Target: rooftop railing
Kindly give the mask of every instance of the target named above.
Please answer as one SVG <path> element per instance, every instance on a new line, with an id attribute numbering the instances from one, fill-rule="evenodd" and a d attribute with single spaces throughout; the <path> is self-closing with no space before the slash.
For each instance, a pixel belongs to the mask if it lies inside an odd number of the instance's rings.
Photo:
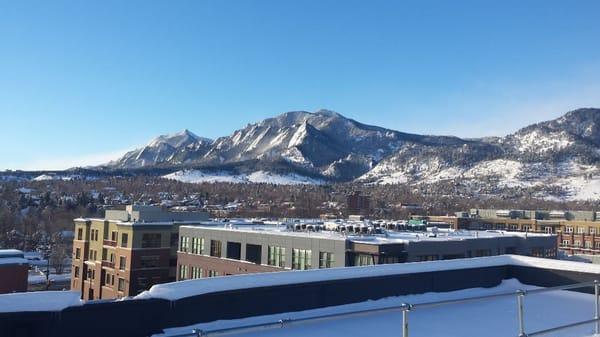
<path id="1" fill-rule="evenodd" d="M 517 308 L 518 328 L 518 337 L 527 337 L 540 336 L 554 332 L 594 323 L 595 335 L 600 335 L 600 283 L 597 279 L 592 281 L 560 286 L 527 290 L 519 290 L 510 292 L 431 302 L 418 303 L 414 304 L 404 303 L 400 305 L 371 309 L 367 309 L 301 318 L 291 318 L 268 322 L 244 325 L 226 328 L 208 330 L 194 329 L 187 333 L 175 334 L 166 334 L 170 337 L 199 337 L 225 335 L 248 332 L 266 329 L 283 328 L 302 323 L 324 321 L 350 317 L 389 312 L 400 312 L 402 323 L 400 335 L 404 337 L 409 337 L 409 313 L 417 311 L 421 309 L 442 306 L 509 297 L 514 297 Z M 524 301 L 526 296 L 562 290 L 582 289 L 588 287 L 593 287 L 595 300 L 594 317 L 589 319 L 536 331 L 526 332 Z"/>

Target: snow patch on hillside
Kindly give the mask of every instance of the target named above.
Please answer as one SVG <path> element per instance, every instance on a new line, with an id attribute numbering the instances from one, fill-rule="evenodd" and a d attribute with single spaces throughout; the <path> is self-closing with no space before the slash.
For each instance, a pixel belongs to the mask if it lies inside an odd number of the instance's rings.
<path id="1" fill-rule="evenodd" d="M 517 150 L 521 152 L 533 152 L 544 153 L 550 151 L 557 151 L 565 148 L 572 144 L 573 142 L 567 133 L 563 131 L 558 133 L 550 133 L 552 134 L 542 133 L 536 130 L 522 135 L 517 136 L 518 143 L 517 146 Z"/>
<path id="2" fill-rule="evenodd" d="M 224 171 L 212 172 L 205 172 L 197 170 L 182 170 L 163 176 L 163 178 L 180 181 L 187 183 L 217 183 L 221 182 L 230 183 L 244 183 L 246 182 L 242 177 L 237 175 L 233 175 L 229 173 Z"/>
<path id="3" fill-rule="evenodd" d="M 556 200 L 579 200 L 600 199 L 600 167 L 578 163 L 572 159 L 557 163 L 546 163 L 542 162 L 530 163 L 523 163 L 514 160 L 498 159 L 480 162 L 469 168 L 458 166 L 445 167 L 433 158 L 419 163 L 406 162 L 399 165 L 392 162 L 382 163 L 361 177 L 356 181 L 380 184 L 432 184 L 447 181 L 461 181 L 472 186 L 485 186 L 494 185 L 500 188 L 529 188 L 562 190 L 564 194 L 558 196 L 554 196 L 547 193 L 539 193 L 538 197 Z"/>
<path id="4" fill-rule="evenodd" d="M 288 185 L 311 184 L 317 185 L 326 183 L 322 180 L 308 177 L 293 173 L 287 174 L 278 174 L 261 170 L 253 172 L 249 174 L 235 174 L 223 171 L 212 172 L 208 172 L 197 170 L 182 170 L 163 176 L 163 178 L 175 180 L 188 183 L 216 183 L 220 182 L 231 183 L 264 183 L 282 185 Z"/>
<path id="5" fill-rule="evenodd" d="M 288 162 L 297 164 L 304 165 L 312 166 L 312 162 L 311 162 L 307 159 L 306 158 L 298 148 L 294 146 L 284 151 L 281 155 L 282 158 Z"/>

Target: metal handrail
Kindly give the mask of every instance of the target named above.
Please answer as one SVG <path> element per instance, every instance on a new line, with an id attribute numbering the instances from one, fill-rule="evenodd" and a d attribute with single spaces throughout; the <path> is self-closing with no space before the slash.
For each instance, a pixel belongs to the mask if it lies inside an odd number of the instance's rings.
<path id="1" fill-rule="evenodd" d="M 408 313 L 417 309 L 464 303 L 489 299 L 516 296 L 517 301 L 519 328 L 519 337 L 539 336 L 548 333 L 591 323 L 596 323 L 595 328 L 596 334 L 600 334 L 600 282 L 596 280 L 591 281 L 552 287 L 527 290 L 520 290 L 509 292 L 456 299 L 412 304 L 404 303 L 400 305 L 389 306 L 380 308 L 365 309 L 308 317 L 294 319 L 290 318 L 270 322 L 251 324 L 227 328 L 207 330 L 195 329 L 188 333 L 178 334 L 169 334 L 170 337 L 194 337 L 214 335 L 221 335 L 233 333 L 247 332 L 260 328 L 266 329 L 271 328 L 280 328 L 309 321 L 313 322 L 318 321 L 330 320 L 342 317 L 346 317 L 394 311 L 401 311 L 402 315 L 402 337 L 408 337 L 409 328 L 408 321 Z M 524 297 L 527 295 L 537 294 L 561 290 L 578 289 L 593 286 L 595 290 L 595 315 L 593 319 L 571 323 L 529 333 L 525 333 L 524 321 Z"/>

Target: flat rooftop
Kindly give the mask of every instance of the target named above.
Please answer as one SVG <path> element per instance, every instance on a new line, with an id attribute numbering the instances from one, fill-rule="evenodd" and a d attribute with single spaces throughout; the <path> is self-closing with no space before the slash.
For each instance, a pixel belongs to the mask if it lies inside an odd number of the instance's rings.
<path id="1" fill-rule="evenodd" d="M 99 320 L 118 321 L 119 329 L 114 330 L 114 325 L 99 325 L 85 333 L 92 337 L 198 336 L 191 329 L 200 329 L 209 335 L 223 335 L 223 329 L 228 329 L 226 335 L 253 337 L 258 336 L 402 336 L 402 303 L 413 305 L 407 313 L 410 336 L 431 336 L 494 337 L 519 335 L 517 290 L 523 291 L 525 332 L 531 334 L 543 330 L 577 322 L 585 324 L 543 335 L 579 337 L 593 335 L 594 289 L 600 266 L 575 262 L 510 255 L 440 261 L 250 274 L 189 280 L 156 285 L 136 296 L 112 301 L 80 301 L 78 292 L 54 291 L 0 295 L 0 335 L 11 336 L 10 329 L 28 327 L 31 336 L 50 337 L 57 335 L 78 336 L 82 330 Z"/>
<path id="2" fill-rule="evenodd" d="M 294 230 L 285 224 L 270 224 L 270 225 L 246 223 L 216 223 L 214 222 L 210 224 L 184 225 L 180 227 L 192 229 L 198 228 L 216 231 L 225 231 L 245 233 L 258 233 L 266 235 L 281 235 L 299 237 L 322 238 L 337 240 L 349 240 L 353 242 L 369 244 L 402 243 L 421 241 L 455 241 L 507 237 L 517 237 L 521 238 L 530 237 L 547 237 L 552 234 L 516 232 L 496 230 L 484 230 L 480 231 L 470 230 L 463 230 L 441 229 L 422 231 L 407 231 L 381 230 L 379 234 L 373 233 L 360 234 L 351 232 L 343 232 L 332 230 L 323 229 L 317 230 Z"/>
<path id="3" fill-rule="evenodd" d="M 177 328 L 165 329 L 164 333 L 154 335 L 154 337 L 166 337 L 179 336 L 197 329 L 208 332 L 230 328 L 229 336 L 259 337 L 334 337 L 359 336 L 397 337 L 402 335 L 402 319 L 400 310 L 385 310 L 386 308 L 395 307 L 408 303 L 415 305 L 415 310 L 408 312 L 409 332 L 410 337 L 445 337 L 450 336 L 473 337 L 502 337 L 518 335 L 517 307 L 515 297 L 502 297 L 485 300 L 419 308 L 418 304 L 460 299 L 514 292 L 518 290 L 532 290 L 541 288 L 523 284 L 514 279 L 509 279 L 492 288 L 474 288 L 442 293 L 429 293 L 386 298 L 378 300 L 296 312 L 291 312 L 232 320 L 217 321 Z M 527 331 L 537 331 L 593 318 L 594 314 L 594 295 L 562 290 L 525 296 L 524 324 Z M 575 337 L 592 336 L 594 332 L 594 323 L 584 325 L 550 333 L 543 336 L 566 336 Z M 283 325 L 273 323 L 284 321 Z M 363 313 L 355 313 L 363 310 L 368 311 Z"/>

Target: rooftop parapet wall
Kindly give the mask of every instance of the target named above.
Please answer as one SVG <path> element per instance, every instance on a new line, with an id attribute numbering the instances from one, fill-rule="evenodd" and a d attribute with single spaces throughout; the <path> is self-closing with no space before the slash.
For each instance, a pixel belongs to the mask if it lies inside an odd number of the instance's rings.
<path id="1" fill-rule="evenodd" d="M 36 305 L 39 311 L 21 312 L 9 312 L 6 300 L 0 307 L 0 335 L 9 337 L 16 336 L 116 336 L 148 336 L 168 327 L 183 326 L 197 323 L 311 309 L 374 300 L 386 297 L 431 292 L 444 292 L 469 288 L 497 286 L 504 279 L 515 278 L 523 283 L 547 287 L 593 280 L 600 276 L 600 266 L 571 262 L 515 256 L 498 256 L 457 260 L 347 268 L 245 275 L 186 281 L 157 285 L 133 299 L 120 301 L 99 301 L 73 305 L 57 310 L 41 301 Z M 37 293 L 32 293 L 29 300 L 36 301 Z M 0 297 L 0 304 L 7 298 Z"/>

